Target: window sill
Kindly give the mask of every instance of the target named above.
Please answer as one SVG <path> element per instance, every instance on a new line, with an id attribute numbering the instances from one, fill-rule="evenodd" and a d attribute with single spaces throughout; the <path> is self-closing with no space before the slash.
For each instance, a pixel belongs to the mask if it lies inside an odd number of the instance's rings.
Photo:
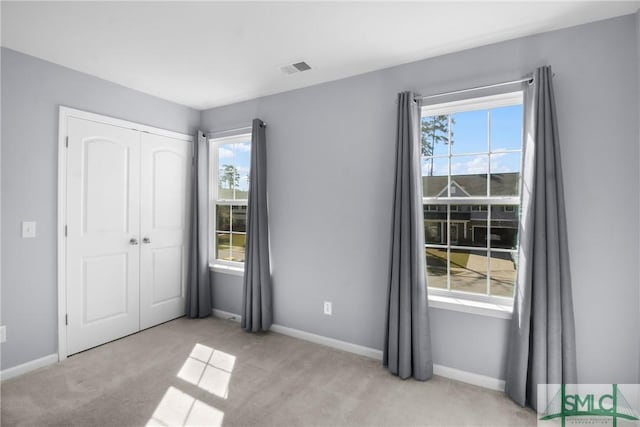
<path id="1" fill-rule="evenodd" d="M 503 319 L 511 319 L 512 315 L 512 306 L 501 305 L 496 303 L 476 301 L 448 296 L 434 295 L 429 295 L 429 306 L 436 308 L 455 311 L 491 317 Z"/>
<path id="2" fill-rule="evenodd" d="M 210 264 L 209 269 L 214 272 L 238 276 L 244 276 L 244 268 L 235 266 L 220 264 Z"/>

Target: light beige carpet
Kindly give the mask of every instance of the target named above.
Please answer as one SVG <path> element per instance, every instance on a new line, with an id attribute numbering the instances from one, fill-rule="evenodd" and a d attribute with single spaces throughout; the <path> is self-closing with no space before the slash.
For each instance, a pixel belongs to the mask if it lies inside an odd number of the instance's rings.
<path id="1" fill-rule="evenodd" d="M 437 377 L 428 382 L 404 381 L 389 374 L 377 361 L 273 333 L 258 335 L 243 332 L 237 323 L 216 319 L 193 320 L 182 318 L 73 356 L 61 363 L 1 383 L 1 421 L 3 426 L 24 425 L 124 426 L 161 425 L 290 426 L 414 426 L 433 425 L 504 426 L 535 425 L 535 414 L 514 404 L 504 394 Z"/>

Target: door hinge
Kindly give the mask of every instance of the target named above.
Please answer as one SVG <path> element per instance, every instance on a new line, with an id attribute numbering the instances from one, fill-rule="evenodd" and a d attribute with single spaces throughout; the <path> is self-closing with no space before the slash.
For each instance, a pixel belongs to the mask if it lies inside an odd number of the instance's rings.
<path id="1" fill-rule="evenodd" d="M 69 236 L 68 235 L 68 227 L 66 224 L 64 230 L 65 237 Z"/>
<path id="2" fill-rule="evenodd" d="M 65 325 L 68 325 L 68 314 L 65 314 Z"/>
<path id="3" fill-rule="evenodd" d="M 65 143 L 65 147 L 68 148 L 69 144 L 69 138 L 67 135 Z"/>

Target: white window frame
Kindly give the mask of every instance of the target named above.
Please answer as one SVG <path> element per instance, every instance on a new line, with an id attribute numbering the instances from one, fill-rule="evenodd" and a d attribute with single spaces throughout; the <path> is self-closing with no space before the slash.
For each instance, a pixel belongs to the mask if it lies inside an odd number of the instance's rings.
<path id="1" fill-rule="evenodd" d="M 450 102 L 426 105 L 421 108 L 421 117 L 452 114 L 477 110 L 486 110 L 523 104 L 523 90 L 495 95 L 472 98 Z M 486 205 L 488 234 L 490 229 L 491 217 L 491 206 L 496 205 L 505 205 L 520 206 L 520 196 L 506 197 L 496 197 L 492 196 L 482 197 L 452 197 L 450 188 L 454 179 L 449 170 L 447 191 L 432 197 L 423 197 L 423 205 L 443 205 L 447 207 L 446 236 L 450 236 L 451 230 L 451 205 Z M 451 289 L 451 277 L 447 270 L 447 289 L 429 287 L 429 297 L 442 298 L 452 301 L 467 301 L 494 304 L 501 307 L 510 307 L 513 302 L 513 297 L 506 297 L 490 295 L 491 271 L 488 263 L 486 284 L 487 290 L 485 294 L 465 292 Z M 490 239 L 487 239 L 487 247 L 467 247 L 449 243 L 441 244 L 425 244 L 425 248 L 436 248 L 446 250 L 449 259 L 452 246 L 454 249 L 487 251 L 487 257 L 489 261 L 492 252 L 507 252 L 517 255 L 518 249 L 511 249 L 491 248 Z M 491 131 L 490 121 L 488 122 L 487 139 L 487 146 L 485 151 L 466 153 L 452 154 L 450 144 L 448 144 L 448 155 L 434 156 L 434 158 L 454 158 L 459 156 L 488 155 L 487 177 L 490 178 L 490 154 L 494 153 L 490 149 Z M 502 150 L 499 152 L 512 153 L 522 153 L 522 146 L 517 150 Z M 487 179 L 487 194 L 490 194 L 490 179 Z"/>
<path id="2" fill-rule="evenodd" d="M 243 275 L 244 271 L 244 262 L 216 259 L 216 253 L 217 238 L 216 227 L 216 213 L 217 205 L 242 206 L 248 206 L 248 199 L 218 199 L 219 147 L 223 145 L 244 143 L 251 140 L 251 131 L 249 127 L 240 132 L 214 134 L 208 138 L 209 152 L 209 181 L 210 185 L 209 210 L 209 268 L 215 271 L 237 275 Z"/>

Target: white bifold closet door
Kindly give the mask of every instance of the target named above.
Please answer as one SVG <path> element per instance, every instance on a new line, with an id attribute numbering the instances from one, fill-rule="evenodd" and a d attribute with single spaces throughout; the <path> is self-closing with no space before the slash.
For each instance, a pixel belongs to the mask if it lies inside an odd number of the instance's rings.
<path id="1" fill-rule="evenodd" d="M 141 155 L 140 225 L 142 239 L 141 248 L 140 277 L 140 328 L 144 329 L 185 314 L 185 294 L 186 290 L 189 222 L 187 216 L 190 198 L 189 183 L 191 172 L 191 148 L 188 142 L 142 132 Z"/>
<path id="2" fill-rule="evenodd" d="M 71 117 L 68 121 L 67 177 L 67 238 L 66 269 L 68 326 L 67 331 L 67 354 L 73 354 L 183 315 L 185 311 L 186 268 L 189 230 L 187 218 L 191 159 L 191 148 L 189 142 Z"/>

